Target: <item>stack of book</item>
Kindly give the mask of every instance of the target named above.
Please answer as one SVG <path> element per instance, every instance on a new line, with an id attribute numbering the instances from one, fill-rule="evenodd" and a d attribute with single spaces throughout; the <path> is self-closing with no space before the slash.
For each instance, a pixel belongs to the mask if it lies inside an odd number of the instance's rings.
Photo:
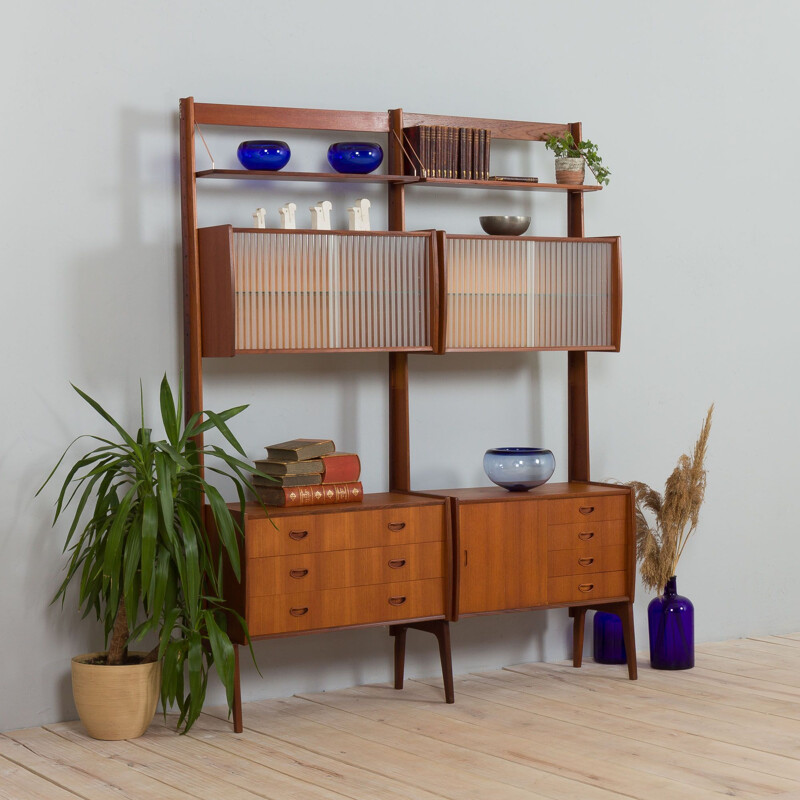
<path id="1" fill-rule="evenodd" d="M 253 474 L 253 484 L 262 502 L 272 506 L 297 506 L 325 504 L 361 502 L 364 490 L 360 481 L 360 460 L 356 453 L 337 452 L 333 440 L 295 439 L 266 447 L 267 459 L 255 461 L 255 468 L 269 478 Z"/>
<path id="2" fill-rule="evenodd" d="M 490 129 L 428 125 L 419 125 L 404 128 L 405 142 L 404 168 L 406 174 L 430 178 L 485 180 L 489 179 L 489 172 L 491 133 Z"/>

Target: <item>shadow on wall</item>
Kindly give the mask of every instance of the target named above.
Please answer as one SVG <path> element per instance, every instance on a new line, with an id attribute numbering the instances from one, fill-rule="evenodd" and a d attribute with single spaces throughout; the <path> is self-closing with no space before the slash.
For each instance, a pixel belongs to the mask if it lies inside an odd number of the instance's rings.
<path id="1" fill-rule="evenodd" d="M 98 186 L 98 193 L 107 195 L 117 208 L 117 243 L 102 251 L 84 254 L 70 263 L 70 294 L 65 299 L 68 335 L 73 339 L 68 349 L 75 354 L 77 363 L 73 383 L 87 385 L 87 376 L 97 392 L 97 385 L 135 387 L 140 377 L 164 374 L 177 375 L 182 343 L 182 280 L 178 135 L 178 115 L 154 114 L 124 107 L 120 112 L 119 185 Z M 176 144 L 172 153 L 164 149 L 166 137 Z M 138 391 L 126 393 L 128 403 L 136 403 Z M 135 413 L 139 408 L 125 409 Z"/>

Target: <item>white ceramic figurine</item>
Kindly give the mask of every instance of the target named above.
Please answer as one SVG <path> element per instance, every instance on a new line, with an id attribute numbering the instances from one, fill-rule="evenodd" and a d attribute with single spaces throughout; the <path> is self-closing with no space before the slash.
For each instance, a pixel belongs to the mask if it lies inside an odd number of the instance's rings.
<path id="1" fill-rule="evenodd" d="M 266 211 L 263 207 L 259 207 L 253 214 L 254 223 L 254 227 L 257 228 L 262 229 L 266 228 L 266 224 L 265 220 L 266 216 Z"/>
<path id="2" fill-rule="evenodd" d="M 319 202 L 314 206 L 310 207 L 312 224 L 312 230 L 331 230 L 331 223 L 330 219 L 331 215 L 332 205 L 330 201 L 324 200 Z"/>
<path id="3" fill-rule="evenodd" d="M 285 204 L 279 209 L 279 213 L 281 222 L 281 228 L 286 229 L 296 229 L 295 211 L 297 207 L 295 203 L 290 202 Z"/>
<path id="4" fill-rule="evenodd" d="M 370 226 L 369 209 L 371 204 L 368 199 L 364 198 L 356 201 L 356 206 L 348 208 L 349 224 L 349 230 L 362 230 L 367 231 L 371 230 Z"/>

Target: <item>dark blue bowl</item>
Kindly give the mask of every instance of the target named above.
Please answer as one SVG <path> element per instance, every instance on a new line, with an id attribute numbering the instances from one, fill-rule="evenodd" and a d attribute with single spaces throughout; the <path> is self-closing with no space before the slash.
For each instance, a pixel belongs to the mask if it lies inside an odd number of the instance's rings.
<path id="1" fill-rule="evenodd" d="M 339 173 L 350 174 L 368 174 L 379 167 L 383 159 L 383 151 L 380 145 L 375 143 L 355 142 L 340 142 L 331 145 L 328 150 L 327 158 L 332 168 Z"/>
<path id="2" fill-rule="evenodd" d="M 254 140 L 242 142 L 238 147 L 237 156 L 240 162 L 246 169 L 276 171 L 282 169 L 289 161 L 291 154 L 290 148 L 286 142 L 271 140 Z"/>

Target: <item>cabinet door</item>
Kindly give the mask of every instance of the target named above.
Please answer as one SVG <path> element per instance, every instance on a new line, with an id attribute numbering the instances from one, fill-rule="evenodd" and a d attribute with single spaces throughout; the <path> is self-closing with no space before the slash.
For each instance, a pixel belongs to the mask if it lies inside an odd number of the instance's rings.
<path id="1" fill-rule="evenodd" d="M 516 502 L 462 504 L 459 508 L 459 614 L 467 614 L 538 606 L 545 604 L 546 590 L 546 542 L 538 519 L 541 502 Z"/>

